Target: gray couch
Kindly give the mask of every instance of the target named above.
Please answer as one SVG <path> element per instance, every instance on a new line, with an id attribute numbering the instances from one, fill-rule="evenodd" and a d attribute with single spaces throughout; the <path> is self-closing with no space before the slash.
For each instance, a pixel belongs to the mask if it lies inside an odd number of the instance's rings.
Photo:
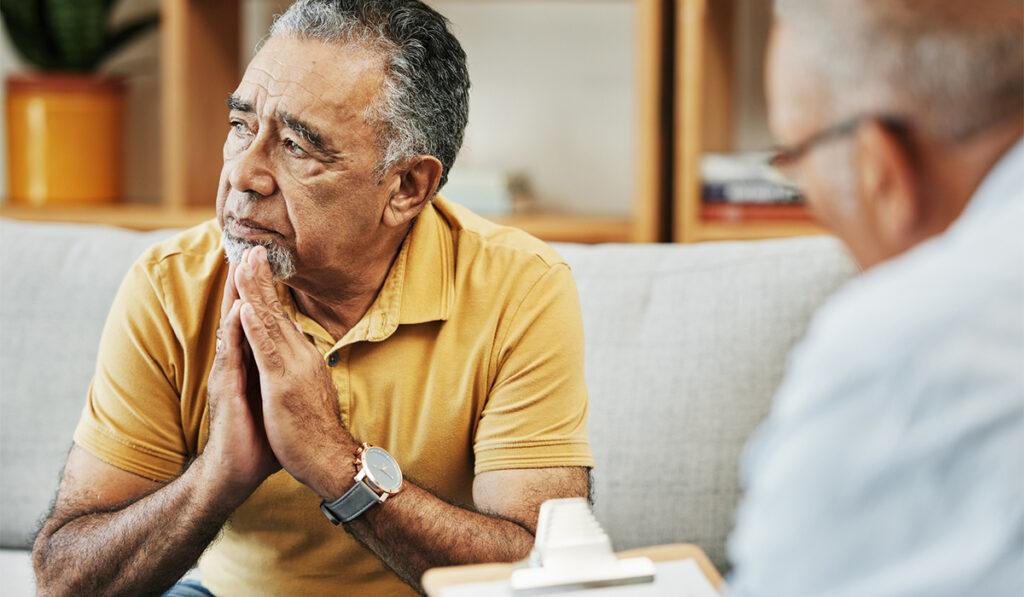
<path id="1" fill-rule="evenodd" d="M 596 461 L 595 514 L 609 532 L 616 549 L 687 541 L 700 545 L 720 569 L 729 569 L 724 547 L 740 492 L 737 480 L 738 463 L 745 440 L 769 411 L 771 395 L 781 379 L 788 350 L 803 334 L 814 309 L 855 271 L 838 242 L 826 236 L 787 240 L 693 245 L 557 245 L 574 269 L 581 298 L 586 338 L 586 377 L 591 399 L 588 425 Z M 0 219 L 0 484 L 0 574 L 4 595 L 31 595 L 32 575 L 28 557 L 31 535 L 50 504 L 93 369 L 97 342 L 106 313 L 123 273 L 142 250 L 171 231 L 143 233 L 99 226 L 24 223 Z"/>

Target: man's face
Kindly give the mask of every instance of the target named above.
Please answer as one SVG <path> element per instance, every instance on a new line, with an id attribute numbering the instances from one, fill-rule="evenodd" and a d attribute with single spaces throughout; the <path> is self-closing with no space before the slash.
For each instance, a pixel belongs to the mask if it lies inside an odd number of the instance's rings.
<path id="1" fill-rule="evenodd" d="M 823 225 L 829 228 L 847 244 L 854 256 L 862 265 L 876 261 L 874 243 L 864 218 L 858 195 L 854 168 L 856 160 L 851 138 L 847 137 L 816 145 L 784 173 L 798 182 L 809 205 Z M 767 58 L 766 79 L 769 119 L 773 134 L 781 146 L 792 147 L 836 124 L 828 119 L 825 107 L 826 97 L 821 76 L 785 25 L 776 25 L 773 30 Z"/>
<path id="2" fill-rule="evenodd" d="M 217 211 L 229 258 L 246 246 L 262 244 L 270 250 L 275 277 L 289 278 L 291 267 L 300 279 L 340 268 L 356 271 L 361 257 L 372 253 L 380 237 L 381 215 L 388 201 L 389 187 L 374 174 L 380 155 L 376 142 L 376 131 L 364 120 L 367 109 L 384 82 L 382 57 L 362 48 L 277 36 L 270 39 L 249 65 L 230 102 L 230 128 L 223 150 L 224 163 L 219 184 Z"/>

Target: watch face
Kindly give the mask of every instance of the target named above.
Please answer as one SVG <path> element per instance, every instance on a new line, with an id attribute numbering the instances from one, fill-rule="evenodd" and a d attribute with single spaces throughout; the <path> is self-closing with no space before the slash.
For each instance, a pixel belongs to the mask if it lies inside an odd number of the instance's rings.
<path id="1" fill-rule="evenodd" d="M 362 462 L 368 478 L 374 485 L 386 492 L 394 493 L 402 486 L 402 474 L 395 460 L 384 449 L 377 447 L 371 447 L 362 453 Z"/>

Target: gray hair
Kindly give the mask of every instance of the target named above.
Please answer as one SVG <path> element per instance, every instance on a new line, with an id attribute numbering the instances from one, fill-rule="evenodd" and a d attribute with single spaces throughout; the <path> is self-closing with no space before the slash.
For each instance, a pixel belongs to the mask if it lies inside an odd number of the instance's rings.
<path id="1" fill-rule="evenodd" d="M 383 88 L 367 110 L 366 121 L 378 129 L 378 140 L 382 156 L 375 173 L 380 176 L 393 165 L 417 155 L 425 154 L 435 156 L 443 166 L 439 187 L 444 185 L 462 143 L 468 118 L 469 78 L 465 52 L 450 30 L 447 19 L 421 2 L 412 0 L 300 0 L 275 20 L 269 35 L 288 35 L 327 42 L 361 45 L 382 54 L 387 64 Z"/>
<path id="2" fill-rule="evenodd" d="M 1024 4 L 1019 0 L 976 0 L 969 2 L 942 0 L 775 0 L 776 19 L 790 28 L 805 54 L 825 80 L 833 117 L 846 117 L 861 113 L 895 112 L 908 117 L 926 133 L 950 140 L 962 139 L 1012 115 L 1024 113 Z"/>

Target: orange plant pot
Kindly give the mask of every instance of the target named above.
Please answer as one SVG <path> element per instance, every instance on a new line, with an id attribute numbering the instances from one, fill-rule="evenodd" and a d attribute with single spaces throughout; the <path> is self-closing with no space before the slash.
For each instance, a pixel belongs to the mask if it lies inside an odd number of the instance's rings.
<path id="1" fill-rule="evenodd" d="M 107 77 L 65 74 L 33 74 L 7 77 L 6 99 L 9 199 L 12 204 L 40 206 L 47 205 L 88 205 L 113 203 L 121 196 L 123 86 L 119 80 Z"/>

